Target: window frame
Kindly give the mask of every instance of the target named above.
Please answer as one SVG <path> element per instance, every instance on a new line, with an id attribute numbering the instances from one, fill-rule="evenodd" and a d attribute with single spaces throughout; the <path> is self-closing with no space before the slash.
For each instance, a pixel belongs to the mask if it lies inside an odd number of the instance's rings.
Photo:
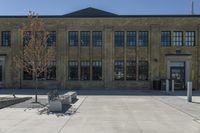
<path id="1" fill-rule="evenodd" d="M 194 31 L 186 31 L 185 34 L 185 46 L 188 47 L 195 47 L 196 41 L 196 32 Z M 187 33 L 193 33 L 193 35 L 187 35 Z M 193 45 L 190 44 L 193 43 Z M 187 40 L 188 39 L 190 40 Z"/>
<path id="2" fill-rule="evenodd" d="M 115 60 L 114 63 L 114 80 L 117 81 L 121 81 L 125 80 L 125 67 L 124 69 L 125 64 L 124 60 Z M 120 73 L 121 71 L 121 74 L 116 74 L 119 73 Z"/>
<path id="3" fill-rule="evenodd" d="M 171 31 L 161 31 L 161 45 L 162 47 L 171 47 L 172 41 L 171 37 L 172 37 L 172 34 Z M 165 33 L 165 34 L 164 33 Z M 163 34 L 164 34 L 164 35 Z"/>
<path id="4" fill-rule="evenodd" d="M 126 43 L 127 47 L 136 47 L 137 45 L 137 32 L 135 31 L 127 31 L 126 34 Z M 129 33 L 133 33 L 134 34 L 129 34 Z M 131 41 L 133 44 L 130 44 Z"/>
<path id="5" fill-rule="evenodd" d="M 102 61 L 100 60 L 93 60 L 92 63 L 92 80 L 97 81 L 101 81 L 102 79 Z M 96 77 L 101 77 L 99 78 L 94 78 Z M 97 73 L 94 72 L 97 71 Z"/>
<path id="6" fill-rule="evenodd" d="M 80 46 L 83 47 L 90 47 L 91 39 L 91 35 L 90 31 L 80 31 Z M 85 33 L 85 34 L 84 35 L 84 33 Z M 87 33 L 87 34 L 86 35 L 86 33 Z"/>
<path id="7" fill-rule="evenodd" d="M 179 47 L 183 46 L 183 38 L 184 40 L 183 36 L 183 34 L 184 36 L 183 31 L 174 31 L 173 34 L 173 46 L 175 47 Z M 175 34 L 175 33 L 179 33 L 179 34 Z M 181 33 L 182 34 L 180 34 L 180 33 Z"/>
<path id="8" fill-rule="evenodd" d="M 77 60 L 69 60 L 68 63 L 68 80 L 74 81 L 79 80 L 79 64 Z M 73 75 L 76 75 L 72 78 L 70 73 L 71 73 L 76 73 Z M 75 70 L 76 68 L 76 71 L 74 72 L 71 70 Z"/>
<path id="9" fill-rule="evenodd" d="M 68 41 L 69 47 L 77 47 L 79 44 L 79 32 L 77 31 L 68 31 Z M 73 40 L 74 42 L 73 41 L 74 45 L 73 46 L 71 41 Z M 71 33 L 75 33 L 73 34 L 71 36 Z M 72 36 L 72 40 L 71 38 Z"/>
<path id="10" fill-rule="evenodd" d="M 1 34 L 1 40 L 2 38 L 1 43 L 2 43 L 1 46 L 4 47 L 10 47 L 11 45 L 11 31 L 2 31 Z"/>
<path id="11" fill-rule="evenodd" d="M 115 31 L 114 34 L 114 46 L 117 47 L 124 47 L 125 43 L 125 32 L 123 31 Z M 118 33 L 120 34 L 117 34 Z"/>

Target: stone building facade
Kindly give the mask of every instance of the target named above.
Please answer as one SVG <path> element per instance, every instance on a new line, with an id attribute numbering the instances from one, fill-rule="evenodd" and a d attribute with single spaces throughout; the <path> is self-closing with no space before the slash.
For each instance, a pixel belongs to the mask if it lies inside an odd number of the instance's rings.
<path id="1" fill-rule="evenodd" d="M 199 67 L 200 55 L 200 16 L 196 15 L 119 15 L 92 8 L 89 8 L 59 16 L 41 16 L 44 20 L 48 31 L 53 31 L 52 39 L 55 40 L 56 58 L 54 69 L 55 73 L 52 78 L 47 79 L 45 75 L 39 82 L 40 88 L 117 88 L 142 89 L 151 89 L 153 86 L 153 81 L 163 79 L 175 79 L 176 89 L 184 89 L 185 85 L 187 81 L 193 81 L 193 87 L 198 90 L 200 83 L 200 71 Z M 27 21 L 27 16 L 0 16 L 0 28 L 1 36 L 0 40 L 1 44 L 0 49 L 0 86 L 6 88 L 20 87 L 21 88 L 30 88 L 35 86 L 33 80 L 26 78 L 22 68 L 17 74 L 13 72 L 12 57 L 17 53 L 19 49 L 23 48 L 23 40 L 19 31 L 19 25 Z"/>

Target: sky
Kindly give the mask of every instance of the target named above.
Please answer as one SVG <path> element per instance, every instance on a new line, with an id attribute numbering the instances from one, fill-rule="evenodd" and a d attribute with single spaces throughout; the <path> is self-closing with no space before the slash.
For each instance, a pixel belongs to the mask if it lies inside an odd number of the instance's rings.
<path id="1" fill-rule="evenodd" d="M 29 11 L 33 11 L 39 14 L 40 15 L 61 15 L 89 7 L 92 7 L 100 9 L 121 15 L 146 15 L 179 14 L 191 14 L 191 1 L 193 0 L 0 0 L 0 15 L 27 15 Z M 200 0 L 194 0 L 195 6 L 195 14 L 200 14 Z"/>

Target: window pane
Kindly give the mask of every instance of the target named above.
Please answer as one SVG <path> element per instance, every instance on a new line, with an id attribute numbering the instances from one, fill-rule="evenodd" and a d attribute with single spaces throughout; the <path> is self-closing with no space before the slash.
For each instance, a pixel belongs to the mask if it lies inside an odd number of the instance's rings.
<path id="1" fill-rule="evenodd" d="M 187 32 L 186 33 L 186 41 L 185 39 L 186 43 L 185 42 L 186 46 L 191 47 L 195 46 L 195 32 L 191 31 Z"/>
<path id="2" fill-rule="evenodd" d="M 3 31 L 2 34 L 2 46 L 3 46 L 7 47 L 11 45 L 11 32 L 9 31 Z"/>
<path id="3" fill-rule="evenodd" d="M 139 75 L 138 79 L 141 80 L 148 80 L 148 62 L 146 61 L 139 61 Z"/>
<path id="4" fill-rule="evenodd" d="M 49 32 L 47 40 L 47 45 L 50 46 L 55 46 L 56 44 L 56 32 L 54 31 L 50 31 L 52 32 Z"/>
<path id="5" fill-rule="evenodd" d="M 90 44 L 90 32 L 88 31 L 81 31 L 80 40 L 81 38 L 81 46 L 89 46 Z"/>
<path id="6" fill-rule="evenodd" d="M 25 31 L 23 34 L 23 44 L 24 46 L 28 45 L 31 39 L 31 32 L 29 31 Z"/>
<path id="7" fill-rule="evenodd" d="M 142 31 L 138 33 L 140 34 L 139 35 L 138 46 L 145 47 L 149 46 L 148 45 L 148 32 L 146 31 Z"/>
<path id="8" fill-rule="evenodd" d="M 136 41 L 137 43 L 136 36 L 136 32 L 132 31 L 128 31 L 127 34 L 127 46 L 136 46 Z"/>
<path id="9" fill-rule="evenodd" d="M 100 31 L 96 31 L 92 33 L 92 38 L 93 46 L 96 47 L 101 47 L 102 45 L 102 32 Z"/>
<path id="10" fill-rule="evenodd" d="M 48 66 L 47 69 L 47 80 L 56 80 L 56 61 L 51 61 Z"/>
<path id="11" fill-rule="evenodd" d="M 93 74 L 92 79 L 95 80 L 102 80 L 102 61 L 93 61 L 92 64 L 92 76 Z"/>
<path id="12" fill-rule="evenodd" d="M 115 46 L 118 47 L 123 47 L 124 45 L 124 32 L 120 31 L 119 32 L 115 32 Z"/>
<path id="13" fill-rule="evenodd" d="M 78 62 L 76 61 L 69 61 L 69 68 L 68 66 L 69 70 L 68 68 L 69 78 L 68 76 L 69 80 L 78 80 Z"/>
<path id="14" fill-rule="evenodd" d="M 24 67 L 23 72 L 23 79 L 26 80 L 33 80 L 33 73 L 29 72 L 26 71 L 32 68 L 31 64 L 26 70 Z"/>
<path id="15" fill-rule="evenodd" d="M 68 41 L 70 42 L 68 42 L 70 46 L 78 46 L 78 32 L 76 31 L 70 31 L 68 37 Z"/>
<path id="16" fill-rule="evenodd" d="M 124 80 L 124 61 L 115 61 L 114 66 L 114 76 L 115 80 Z"/>
<path id="17" fill-rule="evenodd" d="M 81 80 L 90 80 L 90 61 L 81 61 Z"/>
<path id="18" fill-rule="evenodd" d="M 136 61 L 127 61 L 126 66 L 126 79 L 129 80 L 136 80 Z"/>
<path id="19" fill-rule="evenodd" d="M 183 32 L 174 32 L 174 46 L 182 46 L 183 44 Z"/>
<path id="20" fill-rule="evenodd" d="M 163 31 L 165 32 L 161 32 L 161 43 L 162 47 L 167 47 L 171 46 L 171 32 L 167 31 Z"/>

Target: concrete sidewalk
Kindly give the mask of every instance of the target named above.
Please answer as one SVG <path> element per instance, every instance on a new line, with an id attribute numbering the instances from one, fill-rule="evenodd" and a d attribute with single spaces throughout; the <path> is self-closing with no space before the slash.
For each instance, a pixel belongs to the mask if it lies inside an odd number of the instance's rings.
<path id="1" fill-rule="evenodd" d="M 120 90 L 113 92 L 100 90 L 95 92 L 86 90 L 82 91 L 79 90 L 79 100 L 77 104 L 78 109 L 76 113 L 72 115 L 68 115 L 58 116 L 54 114 L 38 114 L 39 108 L 30 108 L 30 101 L 0 110 L 0 133 L 47 133 L 45 132 L 52 133 L 200 133 L 200 104 L 197 103 L 200 98 L 197 93 L 194 99 L 195 103 L 187 103 L 184 94 L 177 94 L 181 92 L 170 95 L 156 91 L 133 91 L 129 90 L 120 92 Z M 44 105 L 47 101 L 45 95 L 39 95 L 39 99 Z"/>

